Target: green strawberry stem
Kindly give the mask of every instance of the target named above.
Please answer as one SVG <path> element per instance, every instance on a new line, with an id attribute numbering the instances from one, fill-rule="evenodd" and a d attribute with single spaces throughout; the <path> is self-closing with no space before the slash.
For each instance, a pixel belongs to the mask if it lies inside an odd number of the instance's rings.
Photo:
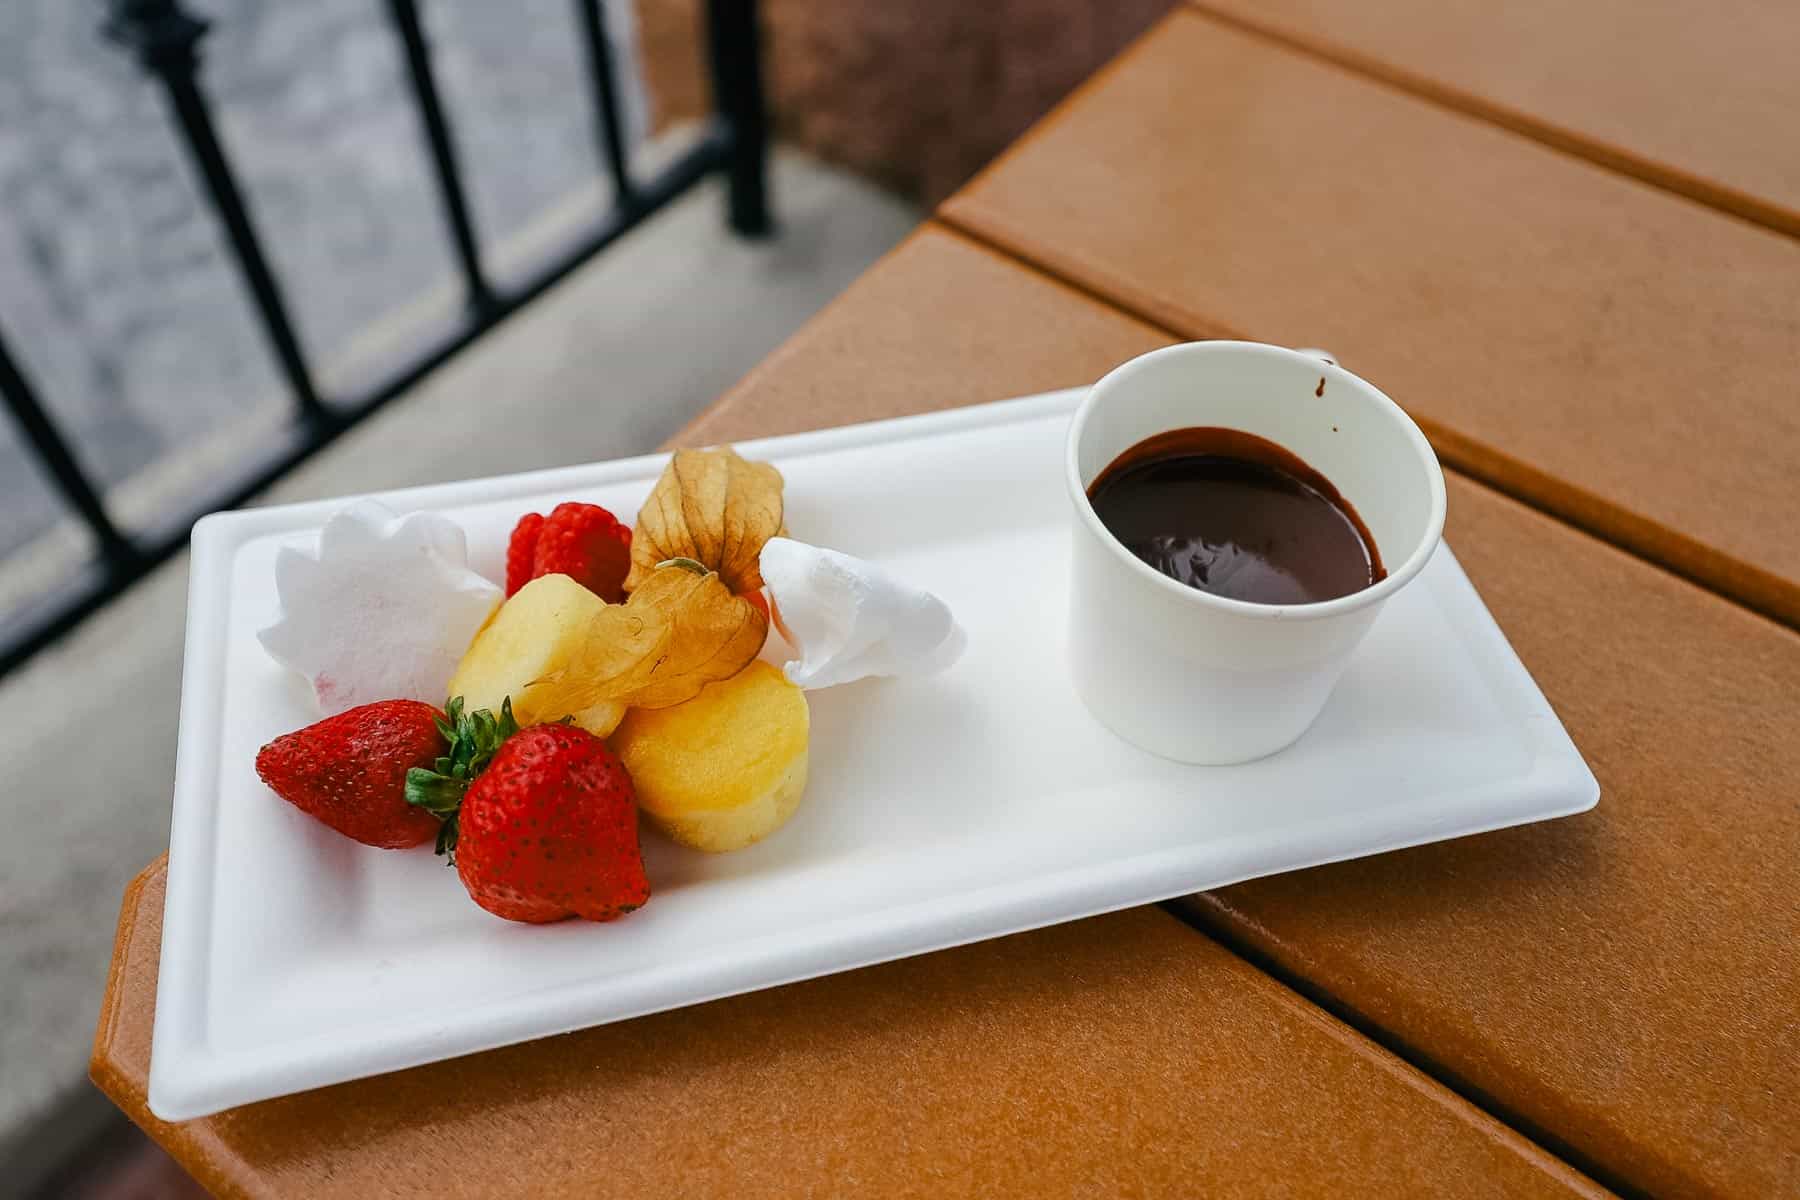
<path id="1" fill-rule="evenodd" d="M 448 744 L 449 752 L 437 758 L 432 768 L 411 767 L 406 778 L 405 801 L 431 813 L 441 821 L 435 851 L 453 863 L 457 836 L 457 816 L 463 796 L 474 779 L 484 770 L 500 746 L 519 729 L 507 697 L 503 702 L 499 718 L 487 709 L 465 712 L 462 697 L 450 698 L 445 708 L 447 720 L 437 722 L 438 731 Z"/>

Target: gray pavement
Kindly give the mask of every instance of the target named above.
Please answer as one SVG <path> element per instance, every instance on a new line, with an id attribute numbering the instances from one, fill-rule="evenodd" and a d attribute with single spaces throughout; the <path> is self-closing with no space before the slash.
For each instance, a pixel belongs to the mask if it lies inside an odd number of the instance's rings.
<path id="1" fill-rule="evenodd" d="M 781 236 L 765 243 L 741 243 L 723 232 L 722 197 L 712 184 L 679 202 L 273 489 L 268 499 L 285 502 L 646 452 L 700 410 L 906 232 L 919 214 L 881 191 L 795 154 L 781 154 L 773 178 Z M 132 875 L 166 846 L 184 608 L 185 560 L 176 560 L 0 685 L 0 705 L 9 725 L 0 799 L 0 1098 L 0 1161 L 50 1113 L 70 1114 L 91 1092 L 83 1078 L 121 890 Z M 590 213 L 600 197 L 578 194 L 513 241 L 521 255 L 552 226 Z M 345 326 L 376 357 L 385 331 L 404 337 L 405 321 Z M 233 326 L 214 335 L 241 348 L 254 332 Z"/>

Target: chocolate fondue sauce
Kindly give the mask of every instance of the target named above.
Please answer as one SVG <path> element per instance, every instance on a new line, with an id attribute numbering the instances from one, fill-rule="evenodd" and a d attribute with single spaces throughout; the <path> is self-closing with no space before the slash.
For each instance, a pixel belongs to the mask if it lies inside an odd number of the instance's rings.
<path id="1" fill-rule="evenodd" d="M 1239 430 L 1196 426 L 1155 435 L 1124 452 L 1095 479 L 1087 494 L 1102 523 L 1131 552 L 1157 570 L 1189 586 L 1222 597 L 1267 604 L 1300 604 L 1332 599 L 1360 591 L 1386 576 L 1375 542 L 1354 508 L 1324 476 L 1277 443 Z"/>

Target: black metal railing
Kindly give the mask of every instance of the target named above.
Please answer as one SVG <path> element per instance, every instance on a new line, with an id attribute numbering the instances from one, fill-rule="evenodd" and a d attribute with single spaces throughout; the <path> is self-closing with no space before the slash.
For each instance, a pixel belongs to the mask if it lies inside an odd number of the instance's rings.
<path id="1" fill-rule="evenodd" d="M 766 142 L 756 0 L 707 0 L 708 55 L 715 111 L 691 146 L 648 178 L 634 178 L 626 162 L 611 52 L 599 0 L 573 0 L 590 78 L 599 156 L 615 188 L 609 213 L 548 257 L 547 263 L 516 287 L 498 288 L 485 274 L 455 144 L 434 78 L 430 50 L 415 0 L 384 0 L 398 37 L 465 291 L 464 310 L 450 326 L 374 385 L 354 395 L 321 395 L 224 148 L 219 143 L 199 76 L 199 47 L 208 23 L 173 0 L 111 0 L 105 35 L 131 50 L 163 86 L 184 144 L 221 224 L 276 361 L 292 393 L 295 418 L 261 456 L 209 494 L 196 497 L 180 515 L 149 528 L 120 529 L 76 453 L 0 336 L 0 393 L 42 469 L 92 535 L 96 553 L 78 576 L 0 624 L 0 676 L 14 668 L 185 545 L 193 523 L 208 512 L 237 506 L 449 358 L 668 202 L 715 170 L 727 178 L 730 227 L 750 237 L 770 230 L 765 186 Z"/>

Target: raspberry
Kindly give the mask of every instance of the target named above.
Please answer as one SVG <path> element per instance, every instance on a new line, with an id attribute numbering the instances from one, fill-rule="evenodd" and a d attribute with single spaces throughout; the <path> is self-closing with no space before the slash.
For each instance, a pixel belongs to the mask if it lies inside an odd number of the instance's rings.
<path id="1" fill-rule="evenodd" d="M 554 573 L 566 574 L 611 604 L 624 600 L 623 584 L 630 569 L 631 531 L 607 510 L 595 505 L 571 502 L 560 504 L 545 518 L 536 533 L 531 579 Z"/>
<path id="2" fill-rule="evenodd" d="M 505 595 L 509 598 L 533 578 L 537 545 L 544 518 L 541 514 L 529 513 L 519 519 L 511 535 L 508 548 L 506 562 Z"/>

